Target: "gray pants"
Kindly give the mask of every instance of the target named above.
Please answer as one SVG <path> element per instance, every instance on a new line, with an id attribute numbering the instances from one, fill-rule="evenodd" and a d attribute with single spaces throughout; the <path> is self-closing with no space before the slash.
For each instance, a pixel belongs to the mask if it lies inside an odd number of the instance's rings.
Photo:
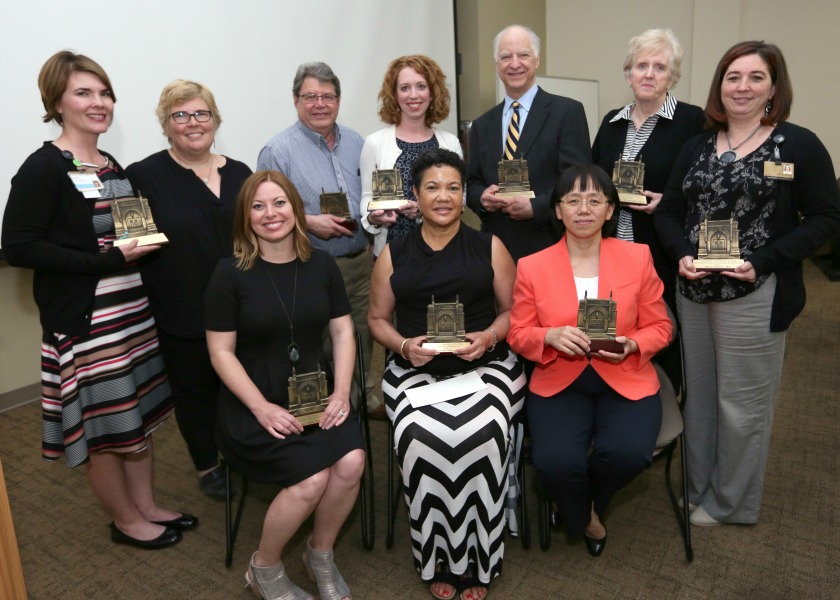
<path id="1" fill-rule="evenodd" d="M 780 383 L 784 353 L 785 333 L 769 332 L 770 314 L 777 280 L 774 274 L 756 291 L 742 298 L 726 302 L 694 303 L 678 293 L 677 300 L 684 347 L 687 396 L 685 419 L 689 499 L 692 504 L 701 505 L 712 518 L 727 523 L 755 523 L 759 516 L 774 407 Z"/>

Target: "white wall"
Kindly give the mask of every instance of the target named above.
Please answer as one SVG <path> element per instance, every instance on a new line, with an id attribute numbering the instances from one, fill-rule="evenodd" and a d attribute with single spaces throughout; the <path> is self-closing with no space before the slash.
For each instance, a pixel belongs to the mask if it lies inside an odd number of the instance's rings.
<path id="1" fill-rule="evenodd" d="M 619 2 L 612 0 L 546 0 L 547 72 L 549 76 L 597 79 L 600 83 L 601 113 L 621 106 L 632 100 L 632 95 L 623 77 L 621 68 L 629 39 L 651 27 L 671 27 L 685 49 L 682 79 L 674 91 L 677 98 L 704 107 L 714 69 L 726 49 L 740 41 L 756 38 L 775 43 L 783 50 L 793 83 L 794 103 L 790 121 L 813 130 L 829 150 L 837 170 L 840 160 L 840 121 L 835 115 L 837 109 L 840 42 L 836 29 L 840 19 L 840 3 L 832 0 L 802 0 L 793 3 L 787 0 L 639 0 Z"/>
<path id="2" fill-rule="evenodd" d="M 4 90 L 0 113 L 0 138 L 3 144 L 3 159 L 0 163 L 0 216 L 8 196 L 11 178 L 25 158 L 45 140 L 56 138 L 59 129 L 41 122 L 43 111 L 36 79 L 42 63 L 55 52 L 67 48 L 86 54 L 101 64 L 109 74 L 118 99 L 113 126 L 99 143 L 126 165 L 167 146 L 154 114 L 161 88 L 174 78 L 196 79 L 213 90 L 224 121 L 218 134 L 216 150 L 255 167 L 258 151 L 271 136 L 296 120 L 291 94 L 292 79 L 299 63 L 318 59 L 331 65 L 342 82 L 342 102 L 339 120 L 366 135 L 379 127 L 377 96 L 387 64 L 399 55 L 421 53 L 436 59 L 447 74 L 454 107 L 442 128 L 457 133 L 453 0 L 328 0 L 296 2 L 271 0 L 178 2 L 153 0 L 86 5 L 70 2 L 25 2 L 20 0 L 3 2 L 0 32 Z M 0 395 L 37 382 L 40 329 L 31 294 L 31 273 L 9 267 L 0 260 Z"/>

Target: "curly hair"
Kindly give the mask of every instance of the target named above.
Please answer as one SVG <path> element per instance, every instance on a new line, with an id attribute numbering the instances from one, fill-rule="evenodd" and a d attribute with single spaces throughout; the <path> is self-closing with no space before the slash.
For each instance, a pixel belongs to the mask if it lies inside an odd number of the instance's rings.
<path id="1" fill-rule="evenodd" d="M 425 121 L 427 126 L 439 123 L 448 117 L 450 109 L 450 94 L 446 84 L 446 76 L 438 64 L 431 58 L 421 55 L 410 55 L 397 58 L 391 62 L 386 72 L 378 97 L 381 104 L 379 111 L 380 118 L 384 123 L 396 125 L 400 123 L 401 113 L 397 97 L 397 82 L 400 72 L 407 67 L 412 69 L 425 79 L 429 87 L 431 100 L 425 116 Z"/>

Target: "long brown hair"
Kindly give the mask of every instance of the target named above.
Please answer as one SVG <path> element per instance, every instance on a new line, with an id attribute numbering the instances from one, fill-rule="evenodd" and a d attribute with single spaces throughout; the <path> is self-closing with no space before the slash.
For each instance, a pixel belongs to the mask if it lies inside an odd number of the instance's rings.
<path id="1" fill-rule="evenodd" d="M 264 183 L 269 182 L 276 184 L 285 192 L 291 204 L 295 220 L 295 228 L 293 232 L 295 253 L 301 261 L 306 262 L 311 256 L 311 244 L 307 236 L 305 214 L 303 202 L 298 192 L 290 180 L 282 173 L 272 170 L 265 170 L 256 172 L 249 176 L 243 184 L 237 197 L 234 217 L 233 240 L 233 255 L 237 260 L 236 267 L 246 272 L 251 269 L 259 256 L 259 250 L 258 239 L 251 226 L 250 221 L 251 206 L 259 186 Z"/>

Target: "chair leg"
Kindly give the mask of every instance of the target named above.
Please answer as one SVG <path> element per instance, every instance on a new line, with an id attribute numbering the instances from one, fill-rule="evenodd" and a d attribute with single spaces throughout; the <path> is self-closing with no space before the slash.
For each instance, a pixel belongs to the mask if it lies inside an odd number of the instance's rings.
<path id="1" fill-rule="evenodd" d="M 519 433 L 517 463 L 517 476 L 519 484 L 519 490 L 520 528 L 521 542 L 523 549 L 530 549 L 531 545 L 530 522 L 528 513 L 527 490 L 527 479 L 525 469 L 526 464 L 525 457 L 525 442 L 524 437 L 525 429 L 522 424 L 518 429 Z"/>
<path id="2" fill-rule="evenodd" d="M 387 516 L 386 539 L 386 548 L 390 549 L 393 547 L 396 512 L 396 508 L 398 500 L 399 487 L 394 491 L 394 433 L 393 426 L 389 421 L 388 426 L 387 470 Z"/>
<path id="3" fill-rule="evenodd" d="M 243 475 L 241 479 L 241 492 L 239 501 L 237 507 L 235 519 L 233 517 L 232 508 L 231 470 L 229 465 L 225 460 L 226 493 L 225 491 L 225 522 L 226 544 L 225 566 L 230 567 L 232 563 L 233 551 L 244 508 L 244 502 L 248 492 L 248 481 Z"/>
<path id="4" fill-rule="evenodd" d="M 551 545 L 551 500 L 544 488 L 541 487 L 540 497 L 538 501 L 538 518 L 539 538 L 540 546 L 543 551 L 547 551 Z"/>
<path id="5" fill-rule="evenodd" d="M 366 383 L 365 365 L 361 342 L 361 336 L 357 330 L 355 333 L 357 353 L 357 367 L 359 371 L 360 393 L 358 406 L 360 421 L 366 452 L 366 468 L 361 481 L 361 487 L 359 496 L 363 545 L 365 549 L 372 550 L 375 542 L 374 478 L 369 424 L 367 408 Z"/>
<path id="6" fill-rule="evenodd" d="M 694 557 L 693 549 L 691 539 L 691 532 L 689 519 L 690 515 L 689 510 L 685 443 L 684 436 L 681 436 L 671 444 L 666 451 L 665 479 L 667 488 L 673 509 L 674 509 L 683 539 L 686 558 L 686 562 L 692 562 Z M 678 442 L 680 447 L 683 508 L 679 507 L 678 500 L 674 491 L 671 475 L 671 467 L 675 446 Z"/>

